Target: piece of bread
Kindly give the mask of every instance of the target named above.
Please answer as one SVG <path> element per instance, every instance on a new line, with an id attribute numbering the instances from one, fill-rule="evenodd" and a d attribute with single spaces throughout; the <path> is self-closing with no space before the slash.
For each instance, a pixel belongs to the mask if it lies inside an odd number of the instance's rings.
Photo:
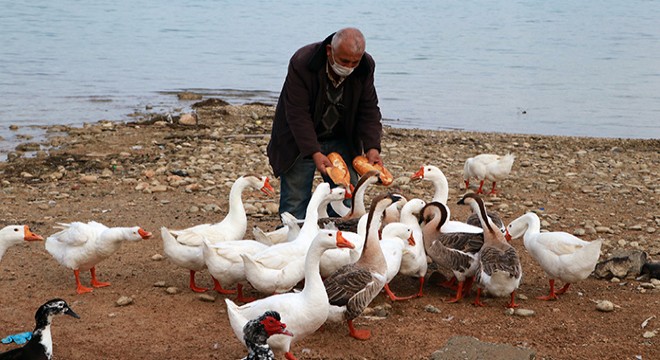
<path id="1" fill-rule="evenodd" d="M 377 170 L 380 174 L 380 180 L 383 185 L 388 186 L 393 182 L 393 177 L 391 173 L 384 167 L 378 164 L 370 164 L 368 160 L 365 156 L 360 155 L 354 158 L 352 163 L 357 173 L 361 176 L 365 173 L 372 170 Z"/>
<path id="2" fill-rule="evenodd" d="M 346 164 L 341 155 L 336 152 L 333 152 L 327 155 L 328 160 L 334 165 L 326 169 L 329 176 L 335 184 L 344 186 L 348 189 L 350 189 L 350 173 Z"/>

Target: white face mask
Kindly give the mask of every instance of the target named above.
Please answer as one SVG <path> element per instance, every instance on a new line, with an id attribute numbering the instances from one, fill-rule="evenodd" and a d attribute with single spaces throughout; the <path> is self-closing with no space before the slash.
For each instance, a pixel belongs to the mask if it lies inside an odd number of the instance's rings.
<path id="1" fill-rule="evenodd" d="M 350 75 L 353 72 L 354 68 L 344 66 L 339 64 L 336 60 L 334 56 L 334 52 L 332 50 L 332 55 L 334 63 L 335 64 L 331 64 L 332 70 L 338 75 L 342 77 L 346 77 Z"/>

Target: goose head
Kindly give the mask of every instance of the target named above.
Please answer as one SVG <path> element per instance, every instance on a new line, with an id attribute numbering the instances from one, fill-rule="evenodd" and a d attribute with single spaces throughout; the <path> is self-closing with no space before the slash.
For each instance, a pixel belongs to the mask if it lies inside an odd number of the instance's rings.
<path id="1" fill-rule="evenodd" d="M 50 324 L 52 317 L 58 315 L 68 315 L 78 319 L 81 317 L 73 311 L 66 302 L 65 300 L 57 298 L 48 301 L 41 306 L 39 308 L 35 314 L 35 320 L 37 324 L 37 328 L 43 327 Z"/>
<path id="2" fill-rule="evenodd" d="M 247 181 L 248 186 L 252 187 L 253 189 L 261 191 L 263 193 L 267 196 L 271 197 L 275 195 L 275 190 L 271 185 L 268 177 L 266 176 L 250 175 L 246 175 L 242 177 Z"/>
<path id="3" fill-rule="evenodd" d="M 144 240 L 148 239 L 152 237 L 152 233 L 145 230 L 140 227 L 136 226 L 137 227 L 131 227 L 123 229 L 124 235 L 124 240 L 131 241 L 135 241 Z"/>
<path id="4" fill-rule="evenodd" d="M 7 243 L 11 245 L 19 244 L 23 241 L 36 241 L 43 240 L 43 237 L 32 232 L 27 225 L 10 225 L 5 227 L 0 230 L 0 240 Z"/>
<path id="5" fill-rule="evenodd" d="M 518 238 L 524 235 L 527 230 L 528 226 L 529 226 L 528 219 L 536 215 L 532 213 L 529 213 L 516 219 L 511 222 L 506 228 L 506 232 L 505 237 L 507 241 Z"/>
<path id="6" fill-rule="evenodd" d="M 343 235 L 341 231 L 337 230 L 325 229 L 321 229 L 316 236 L 315 241 L 321 242 L 321 246 L 327 249 L 338 248 L 343 248 L 354 249 L 355 245 L 346 239 Z"/>

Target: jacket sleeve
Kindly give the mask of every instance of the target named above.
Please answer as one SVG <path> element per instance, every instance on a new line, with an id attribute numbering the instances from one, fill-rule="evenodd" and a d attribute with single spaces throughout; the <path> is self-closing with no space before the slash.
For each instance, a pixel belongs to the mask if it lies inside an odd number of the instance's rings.
<path id="1" fill-rule="evenodd" d="M 309 72 L 305 62 L 296 54 L 291 59 L 289 65 L 285 83 L 286 89 L 284 98 L 286 113 L 286 120 L 300 152 L 303 157 L 311 155 L 316 152 L 320 151 L 320 145 L 318 142 L 312 117 L 311 98 L 312 89 L 310 89 L 312 83 L 310 80 L 311 76 L 305 72 Z"/>
<path id="2" fill-rule="evenodd" d="M 380 152 L 381 148 L 381 138 L 382 132 L 381 113 L 378 104 L 378 99 L 374 83 L 375 63 L 371 57 L 365 54 L 365 60 L 370 61 L 370 71 L 366 77 L 362 92 L 360 98 L 360 103 L 357 109 L 356 124 L 357 134 L 362 144 L 362 151 L 365 152 L 370 149 L 374 148 Z"/>

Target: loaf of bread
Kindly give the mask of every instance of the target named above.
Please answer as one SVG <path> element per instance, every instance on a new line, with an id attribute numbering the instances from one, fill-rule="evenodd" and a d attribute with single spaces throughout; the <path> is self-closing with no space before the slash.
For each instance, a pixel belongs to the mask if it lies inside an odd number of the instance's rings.
<path id="1" fill-rule="evenodd" d="M 350 187 L 350 173 L 346 164 L 341 155 L 336 152 L 333 152 L 327 155 L 328 160 L 332 163 L 332 167 L 326 169 L 328 175 L 332 180 L 336 184 L 345 186 L 348 190 Z"/>
<path id="2" fill-rule="evenodd" d="M 380 174 L 380 179 L 383 185 L 388 186 L 393 182 L 393 177 L 391 173 L 384 167 L 378 164 L 370 164 L 368 160 L 365 156 L 360 155 L 354 158 L 352 164 L 357 173 L 361 176 L 367 172 L 373 170 L 377 170 Z"/>

